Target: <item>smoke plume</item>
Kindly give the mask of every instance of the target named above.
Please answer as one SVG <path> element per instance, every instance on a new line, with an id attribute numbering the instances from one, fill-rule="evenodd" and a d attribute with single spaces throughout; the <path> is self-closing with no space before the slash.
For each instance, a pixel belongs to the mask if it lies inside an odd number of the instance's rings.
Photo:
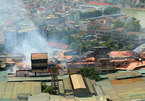
<path id="1" fill-rule="evenodd" d="M 30 63 L 31 52 L 32 53 L 48 53 L 49 56 L 53 51 L 55 49 L 48 47 L 47 42 L 42 36 L 37 29 L 33 22 L 29 17 L 27 14 L 28 14 L 28 12 L 25 8 L 25 6 L 22 1 L 23 0 L 0 0 L 0 26 L 1 24 L 0 30 L 4 32 L 5 44 L 5 49 L 8 53 L 13 54 L 19 54 L 23 55 L 26 59 L 24 59 Z"/>

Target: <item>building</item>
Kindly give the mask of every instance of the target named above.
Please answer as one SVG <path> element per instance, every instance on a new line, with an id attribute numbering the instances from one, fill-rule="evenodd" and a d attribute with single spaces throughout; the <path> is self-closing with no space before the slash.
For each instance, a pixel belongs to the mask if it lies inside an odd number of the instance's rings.
<path id="1" fill-rule="evenodd" d="M 48 72 L 48 57 L 47 53 L 32 53 L 31 56 L 31 62 L 32 68 L 32 72 Z"/>
<path id="2" fill-rule="evenodd" d="M 76 96 L 83 95 L 87 95 L 88 94 L 88 90 L 85 84 L 82 76 L 78 74 L 73 74 L 75 75 L 70 75 L 70 77 L 72 84 L 74 92 L 75 97 Z"/>
<path id="3" fill-rule="evenodd" d="M 108 36 L 112 35 L 112 30 L 111 29 L 103 28 L 99 28 L 101 29 L 97 29 L 95 33 L 96 33 L 96 40 L 99 42 L 103 42 L 104 41 L 103 38 L 104 36 Z"/>
<path id="4" fill-rule="evenodd" d="M 89 1 L 91 2 L 88 2 L 88 5 L 92 5 L 100 7 L 102 7 L 102 13 L 106 8 L 110 7 L 114 7 L 118 5 L 113 5 L 105 3 L 101 3 L 93 2 Z"/>
<path id="5" fill-rule="evenodd" d="M 73 95 L 73 89 L 71 85 L 71 82 L 69 78 L 65 78 L 67 79 L 63 79 L 64 89 L 65 96 L 66 95 Z"/>
<path id="6" fill-rule="evenodd" d="M 72 95 L 77 96 L 85 96 L 92 95 L 96 95 L 96 91 L 95 91 L 93 83 L 89 80 L 91 79 L 85 78 L 83 76 L 79 74 L 73 74 L 68 77 L 70 78 L 63 79 L 64 94 L 66 96 L 74 96 Z M 61 87 L 60 89 L 59 87 L 59 92 L 63 92 Z"/>
<path id="7" fill-rule="evenodd" d="M 118 73 L 108 74 L 107 76 L 109 80 L 109 82 L 112 84 L 108 85 L 110 84 L 107 85 L 107 89 L 105 89 L 102 85 L 102 89 L 104 89 L 105 94 L 106 94 L 114 101 L 138 101 L 136 100 L 140 101 L 144 101 L 145 99 L 145 93 L 144 86 L 145 88 L 144 82 L 145 84 L 145 79 L 142 74 L 141 74 L 137 71 L 131 71 L 129 72 L 124 72 Z"/>

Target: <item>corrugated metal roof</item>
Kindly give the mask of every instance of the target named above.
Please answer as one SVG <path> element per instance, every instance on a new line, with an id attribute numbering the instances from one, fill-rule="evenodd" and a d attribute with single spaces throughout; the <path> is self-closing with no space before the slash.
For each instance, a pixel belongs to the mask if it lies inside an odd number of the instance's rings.
<path id="1" fill-rule="evenodd" d="M 117 80 L 111 80 L 112 85 L 123 84 L 128 84 L 138 82 L 143 80 L 140 78 L 132 78 L 134 79 L 129 79 Z"/>
<path id="2" fill-rule="evenodd" d="M 0 71 L 0 82 L 6 82 L 8 79 L 8 72 L 6 71 Z"/>
<path id="3" fill-rule="evenodd" d="M 59 85 L 58 89 L 59 87 L 59 92 L 60 94 L 64 94 L 64 89 L 63 82 L 61 81 L 59 81 Z"/>
<path id="4" fill-rule="evenodd" d="M 96 94 L 96 92 L 94 90 L 92 83 L 91 84 L 90 79 L 86 78 L 85 78 L 86 84 L 88 87 L 90 93 L 92 94 Z"/>
<path id="5" fill-rule="evenodd" d="M 41 83 L 39 82 L 1 82 L 0 85 L 0 100 L 2 98 L 3 99 L 8 98 L 13 99 L 17 98 L 18 94 L 22 93 L 25 94 L 29 94 L 36 95 L 41 93 Z"/>
<path id="6" fill-rule="evenodd" d="M 64 87 L 65 90 L 73 90 L 72 87 L 71 82 L 69 78 L 65 78 L 67 79 L 63 79 Z"/>
<path id="7" fill-rule="evenodd" d="M 127 76 L 125 77 L 131 76 L 129 77 L 134 77 L 134 75 L 138 75 L 136 76 L 141 75 L 138 71 L 130 71 L 128 72 L 117 73 L 107 74 L 107 75 L 110 81 L 111 80 L 116 80 L 116 76 L 117 77 L 121 76 L 119 77 L 123 76 Z"/>
<path id="8" fill-rule="evenodd" d="M 71 75 L 71 78 L 74 90 L 75 89 L 86 88 L 82 75 L 78 74 L 73 74 L 75 75 Z"/>

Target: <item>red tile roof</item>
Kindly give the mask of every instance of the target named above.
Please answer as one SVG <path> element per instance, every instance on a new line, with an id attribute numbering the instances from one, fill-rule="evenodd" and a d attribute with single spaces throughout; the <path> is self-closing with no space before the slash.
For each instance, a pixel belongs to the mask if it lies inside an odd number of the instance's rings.
<path id="1" fill-rule="evenodd" d="M 47 9 L 39 9 L 39 11 L 45 11 Z"/>
<path id="2" fill-rule="evenodd" d="M 91 58 L 87 58 L 82 61 L 95 61 L 95 58 L 93 57 L 89 57 Z"/>
<path id="3" fill-rule="evenodd" d="M 50 42 L 47 42 L 47 44 L 51 47 L 62 49 L 67 49 L 68 47 L 69 46 L 63 43 Z"/>
<path id="4" fill-rule="evenodd" d="M 90 2 L 88 2 L 88 4 L 99 5 L 110 6 L 112 4 L 102 3 Z"/>
<path id="5" fill-rule="evenodd" d="M 105 19 L 101 19 L 98 21 L 105 21 Z"/>
<path id="6" fill-rule="evenodd" d="M 20 62 L 21 63 L 17 63 L 18 67 L 23 68 L 24 67 L 24 63 Z"/>

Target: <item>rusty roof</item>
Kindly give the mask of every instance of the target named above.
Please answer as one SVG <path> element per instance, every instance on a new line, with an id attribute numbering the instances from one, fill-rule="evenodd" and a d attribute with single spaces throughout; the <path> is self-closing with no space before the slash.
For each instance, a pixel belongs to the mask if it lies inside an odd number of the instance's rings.
<path id="1" fill-rule="evenodd" d="M 94 57 L 90 57 L 83 60 L 84 61 L 95 61 L 95 58 Z"/>
<path id="2" fill-rule="evenodd" d="M 143 80 L 140 78 L 131 78 L 133 79 L 129 79 L 117 80 L 111 80 L 111 84 L 113 85 L 122 84 L 128 84 L 138 82 Z"/>
<path id="3" fill-rule="evenodd" d="M 133 70 L 140 67 L 144 67 L 145 65 L 145 61 L 138 61 L 136 62 L 131 62 L 126 68 L 126 70 Z"/>
<path id="4" fill-rule="evenodd" d="M 133 57 L 133 55 L 134 55 L 132 51 L 111 51 L 109 54 L 110 57 L 113 58 L 122 58 L 129 57 Z"/>
<path id="5" fill-rule="evenodd" d="M 44 59 L 48 59 L 48 54 L 46 53 L 32 53 L 31 56 L 32 61 L 33 60 Z"/>

